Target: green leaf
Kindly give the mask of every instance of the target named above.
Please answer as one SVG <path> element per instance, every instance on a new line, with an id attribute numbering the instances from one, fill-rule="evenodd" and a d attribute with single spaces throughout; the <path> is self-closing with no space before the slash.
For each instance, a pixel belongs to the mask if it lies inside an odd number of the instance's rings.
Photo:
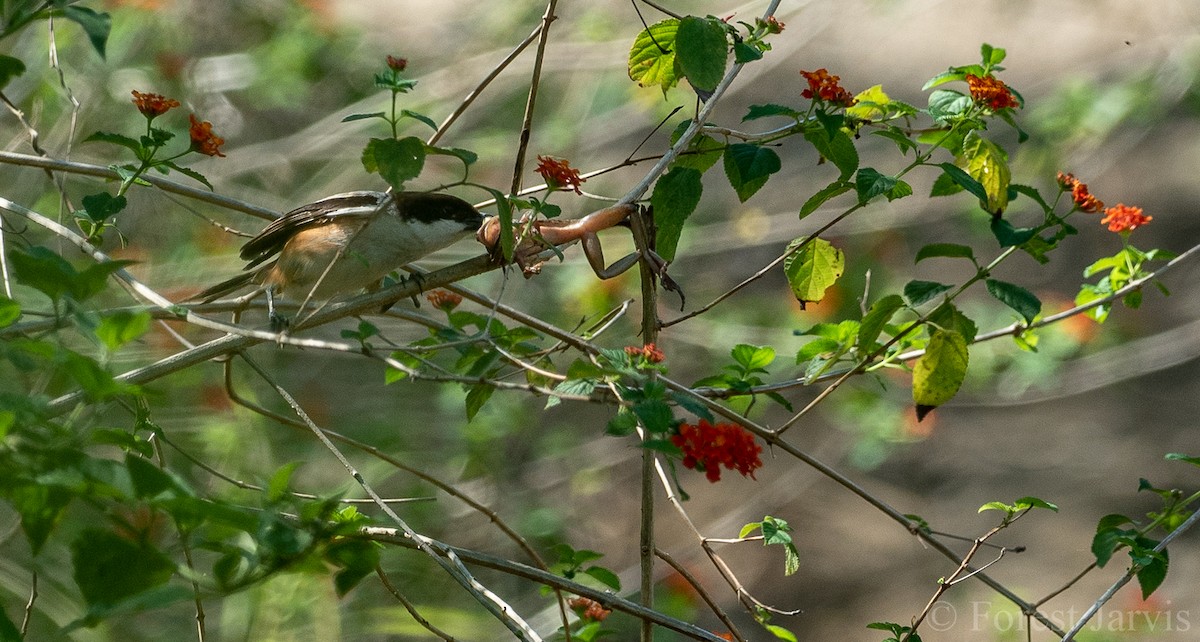
<path id="1" fill-rule="evenodd" d="M 176 163 L 171 161 L 167 161 L 162 164 L 206 186 L 210 191 L 214 189 L 213 185 L 204 175 L 199 172 L 189 168 L 181 166 Z"/>
<path id="2" fill-rule="evenodd" d="M 892 140 L 904 155 L 909 151 L 918 149 L 918 145 L 902 130 L 894 126 L 890 126 L 885 130 L 875 130 L 871 134 Z"/>
<path id="3" fill-rule="evenodd" d="M 583 573 L 589 576 L 615 591 L 620 591 L 621 585 L 619 577 L 613 572 L 606 568 L 598 566 L 593 566 L 584 570 Z"/>
<path id="4" fill-rule="evenodd" d="M 854 188 L 854 184 L 841 180 L 837 180 L 816 193 L 805 202 L 801 208 L 799 214 L 799 218 L 802 219 L 813 213 L 822 205 L 829 200 L 838 196 Z"/>
<path id="5" fill-rule="evenodd" d="M 746 344 L 738 344 L 731 351 L 732 358 L 747 372 L 764 369 L 774 361 L 776 356 L 774 348 L 767 346 L 757 346 Z"/>
<path id="6" fill-rule="evenodd" d="M 620 411 L 606 424 L 606 432 L 611 435 L 616 436 L 625 436 L 633 433 L 637 427 L 637 416 L 631 412 L 625 411 Z"/>
<path id="7" fill-rule="evenodd" d="M 952 330 L 961 334 L 968 343 L 974 341 L 978 331 L 977 324 L 971 319 L 960 312 L 953 304 L 946 302 L 938 306 L 928 317 L 928 321 L 935 326 L 948 330 Z"/>
<path id="8" fill-rule="evenodd" d="M 845 115 L 852 118 L 863 120 L 872 120 L 883 118 L 887 113 L 887 106 L 891 98 L 882 90 L 882 86 L 878 84 L 860 92 L 854 96 L 855 104 L 844 110 Z"/>
<path id="9" fill-rule="evenodd" d="M 903 290 L 904 296 L 912 306 L 918 306 L 931 300 L 950 289 L 952 286 L 936 282 L 919 280 L 912 280 L 905 285 Z"/>
<path id="10" fill-rule="evenodd" d="M 927 111 L 938 124 L 948 124 L 971 109 L 974 101 L 968 96 L 956 91 L 948 90 L 937 90 L 930 94 Z"/>
<path id="11" fill-rule="evenodd" d="M 88 605 L 114 605 L 128 598 L 166 583 L 171 577 L 175 569 L 175 564 L 159 550 L 145 543 L 138 543 L 107 530 L 92 528 L 81 531 L 71 546 L 74 579 Z"/>
<path id="12" fill-rule="evenodd" d="M 1181 461 L 1196 466 L 1200 466 L 1200 457 L 1195 457 L 1182 453 L 1169 453 L 1163 458 L 1169 461 Z"/>
<path id="13" fill-rule="evenodd" d="M 145 311 L 119 310 L 102 318 L 95 331 L 96 335 L 109 350 L 115 350 L 143 335 L 150 328 L 151 318 L 149 313 Z"/>
<path id="14" fill-rule="evenodd" d="M 21 75 L 25 72 L 26 68 L 25 64 L 21 60 L 11 56 L 4 55 L 0 55 L 0 89 L 6 87 L 11 80 Z"/>
<path id="15" fill-rule="evenodd" d="M 657 233 L 656 240 L 656 251 L 668 262 L 673 261 L 685 222 L 695 210 L 701 198 L 703 188 L 700 171 L 687 167 L 674 167 L 657 180 L 651 197 L 651 201 Z"/>
<path id="16" fill-rule="evenodd" d="M 734 44 L 733 49 L 735 56 L 735 62 L 738 64 L 744 64 L 762 59 L 763 57 L 763 51 L 758 48 L 738 39 Z"/>
<path id="17" fill-rule="evenodd" d="M 102 59 L 106 57 L 106 45 L 111 29 L 111 18 L 109 14 L 76 5 L 69 5 L 63 8 L 63 16 L 75 22 L 81 26 L 95 49 Z"/>
<path id="18" fill-rule="evenodd" d="M 991 226 L 991 230 L 1001 247 L 1010 247 L 1019 246 L 1025 243 L 1034 237 L 1038 233 L 1038 228 L 1015 228 L 1012 224 L 1005 220 L 997 217 L 992 219 Z"/>
<path id="19" fill-rule="evenodd" d="M 377 118 L 386 119 L 386 116 L 385 112 L 379 111 L 380 112 L 364 113 L 356 113 L 345 116 L 341 122 L 350 122 L 360 120 Z"/>
<path id="20" fill-rule="evenodd" d="M 738 538 L 743 539 L 747 537 L 755 531 L 761 529 L 762 525 L 762 522 L 752 522 L 744 525 L 739 533 Z"/>
<path id="21" fill-rule="evenodd" d="M 715 18 L 702 18 L 694 16 L 687 16 L 680 20 L 675 39 L 675 55 L 684 74 L 694 87 L 703 91 L 711 91 L 715 89 L 724 75 L 728 60 L 728 47 L 724 23 Z"/>
<path id="22" fill-rule="evenodd" d="M 1018 499 L 1014 502 L 1014 506 L 1020 510 L 1025 510 L 1033 508 L 1040 508 L 1050 510 L 1054 512 L 1058 512 L 1058 507 L 1054 504 L 1033 496 L 1027 496 Z"/>
<path id="23" fill-rule="evenodd" d="M 985 206 L 988 202 L 989 197 L 987 191 L 982 184 L 965 171 L 949 162 L 945 162 L 938 165 L 949 179 L 959 186 L 971 193 L 979 199 L 981 206 Z"/>
<path id="24" fill-rule="evenodd" d="M 877 196 L 890 193 L 898 184 L 897 179 L 891 176 L 884 175 L 872 168 L 860 168 L 857 173 L 855 185 L 858 197 L 859 203 L 865 204 Z"/>
<path id="25" fill-rule="evenodd" d="M 364 149 L 361 161 L 368 173 L 377 173 L 390 185 L 398 191 L 403 191 L 404 182 L 417 177 L 421 173 L 426 155 L 426 145 L 421 139 L 414 137 L 408 137 L 397 140 L 372 138 Z"/>
<path id="26" fill-rule="evenodd" d="M 859 329 L 856 344 L 860 352 L 867 352 L 874 348 L 877 339 L 885 326 L 896 312 L 905 306 L 904 300 L 900 295 L 890 294 L 875 302 L 863 317 Z"/>
<path id="27" fill-rule="evenodd" d="M 784 640 L 786 642 L 797 642 L 796 636 L 788 630 L 780 626 L 771 624 L 763 624 L 764 628 L 778 639 Z"/>
<path id="28" fill-rule="evenodd" d="M 758 104 L 749 106 L 747 114 L 743 117 L 742 122 L 768 117 L 778 116 L 782 116 L 794 119 L 799 119 L 802 115 L 802 113 L 790 107 L 776 104 Z"/>
<path id="29" fill-rule="evenodd" d="M 969 355 L 966 342 L 962 335 L 956 332 L 944 330 L 935 330 L 926 347 L 926 351 L 918 360 L 913 368 L 913 399 L 918 408 L 930 409 L 941 405 L 953 398 L 961 386 L 966 374 L 969 360 Z"/>
<path id="30" fill-rule="evenodd" d="M 465 401 L 465 407 L 467 419 L 470 420 L 474 418 L 479 411 L 491 397 L 495 390 L 493 386 L 482 383 L 471 386 L 468 390 Z"/>
<path id="31" fill-rule="evenodd" d="M 31 552 L 37 555 L 60 519 L 71 498 L 70 494 L 58 487 L 43 485 L 25 484 L 0 491 L 20 517 L 20 525 L 30 546 Z"/>
<path id="32" fill-rule="evenodd" d="M 1169 562 L 1168 551 L 1164 549 L 1153 556 L 1150 561 L 1137 572 L 1136 576 L 1140 586 L 1143 600 L 1148 599 L 1164 581 L 1168 571 Z"/>
<path id="33" fill-rule="evenodd" d="M 131 150 L 140 157 L 144 152 L 144 148 L 139 141 L 121 134 L 98 131 L 85 138 L 83 142 L 105 142 L 127 148 Z"/>
<path id="34" fill-rule="evenodd" d="M 466 166 L 473 165 L 478 159 L 478 154 L 469 150 L 458 148 L 448 148 L 432 146 L 428 146 L 426 149 L 427 154 L 432 154 L 444 156 L 449 156 L 457 158 Z"/>
<path id="35" fill-rule="evenodd" d="M 965 245 L 950 243 L 933 243 L 922 247 L 917 253 L 915 258 L 914 263 L 918 263 L 925 259 L 938 257 L 957 258 L 966 258 L 974 261 L 973 251 L 971 247 Z"/>
<path id="36" fill-rule="evenodd" d="M 680 20 L 673 18 L 668 18 L 652 25 L 640 32 L 636 37 L 630 51 L 628 62 L 628 72 L 631 79 L 643 87 L 655 85 L 660 86 L 665 96 L 666 92 L 677 84 L 682 73 L 677 62 L 674 47 Z"/>
<path id="37" fill-rule="evenodd" d="M 672 165 L 672 169 L 678 167 L 692 168 L 704 173 L 721 160 L 726 144 L 706 134 L 698 134 L 692 140 L 685 152 L 679 155 Z M 673 144 L 689 125 L 690 121 L 682 121 L 672 137 Z"/>
<path id="38" fill-rule="evenodd" d="M 819 302 L 824 296 L 827 289 L 836 283 L 844 271 L 845 259 L 843 252 L 822 239 L 815 238 L 798 251 L 790 254 L 791 249 L 804 240 L 796 239 L 789 244 L 789 256 L 784 262 L 784 270 L 793 293 L 802 306 L 810 302 Z"/>
<path id="39" fill-rule="evenodd" d="M 1008 205 L 1008 191 L 1011 180 L 1011 176 L 1008 164 L 1007 154 L 996 144 L 980 136 L 977 131 L 971 131 L 964 140 L 963 153 L 967 161 L 967 173 L 982 185 L 987 196 L 986 203 L 986 210 L 994 215 L 1002 213 Z"/>
<path id="40" fill-rule="evenodd" d="M 19 319 L 22 313 L 20 304 L 4 295 L 0 295 L 0 328 L 7 327 Z"/>
<path id="41" fill-rule="evenodd" d="M 438 127 L 437 123 L 427 116 L 423 114 L 406 109 L 401 109 L 399 116 L 401 118 L 411 118 L 420 122 L 428 126 L 432 129 L 436 131 Z"/>
<path id="42" fill-rule="evenodd" d="M 994 67 L 1000 64 L 1006 58 L 1006 50 L 1002 48 L 997 48 L 985 43 L 981 45 L 981 60 L 985 66 Z"/>
<path id="43" fill-rule="evenodd" d="M 670 406 L 664 401 L 660 399 L 649 399 L 634 405 L 632 409 L 634 413 L 648 432 L 653 433 L 664 433 L 670 429 L 674 421 L 674 416 Z"/>
<path id="44" fill-rule="evenodd" d="M 992 296 L 1017 312 L 1025 319 L 1026 323 L 1031 323 L 1041 310 L 1041 301 L 1029 291 L 1017 285 L 994 279 L 987 279 L 985 283 L 987 290 Z"/>
<path id="45" fill-rule="evenodd" d="M 839 171 L 839 180 L 846 181 L 853 175 L 859 166 L 860 159 L 856 148 L 853 142 L 845 132 L 838 130 L 831 135 L 827 130 L 823 129 L 811 129 L 804 134 L 805 139 L 810 142 L 822 157 L 835 165 Z"/>
<path id="46" fill-rule="evenodd" d="M 769 148 L 753 144 L 739 143 L 728 146 L 724 154 L 724 167 L 726 175 L 741 202 L 745 202 L 765 184 L 771 174 L 778 172 L 781 168 L 781 162 L 776 152 Z"/>

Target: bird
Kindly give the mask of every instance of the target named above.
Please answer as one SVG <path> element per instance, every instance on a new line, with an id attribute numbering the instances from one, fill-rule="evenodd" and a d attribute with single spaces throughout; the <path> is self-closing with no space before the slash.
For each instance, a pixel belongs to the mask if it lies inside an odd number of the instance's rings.
<path id="1" fill-rule="evenodd" d="M 241 247 L 240 258 L 248 262 L 243 273 L 204 290 L 192 299 L 209 302 L 253 284 L 267 294 L 269 317 L 273 327 L 286 326 L 287 320 L 275 313 L 274 296 L 286 293 L 289 298 L 322 300 L 375 285 L 388 273 L 477 232 L 484 220 L 483 215 L 466 201 L 448 194 L 432 192 L 397 192 L 355 191 L 330 196 L 294 209 L 271 223 Z"/>

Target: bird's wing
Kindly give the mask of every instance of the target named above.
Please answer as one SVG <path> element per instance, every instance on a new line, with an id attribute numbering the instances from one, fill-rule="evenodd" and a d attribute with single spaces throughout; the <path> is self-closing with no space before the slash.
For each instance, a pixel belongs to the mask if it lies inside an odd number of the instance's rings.
<path id="1" fill-rule="evenodd" d="M 285 214 L 271 223 L 241 248 L 240 257 L 249 262 L 245 269 L 253 268 L 281 251 L 287 241 L 300 231 L 348 217 L 369 217 L 385 206 L 389 195 L 381 192 L 362 191 L 339 194 L 300 207 Z"/>

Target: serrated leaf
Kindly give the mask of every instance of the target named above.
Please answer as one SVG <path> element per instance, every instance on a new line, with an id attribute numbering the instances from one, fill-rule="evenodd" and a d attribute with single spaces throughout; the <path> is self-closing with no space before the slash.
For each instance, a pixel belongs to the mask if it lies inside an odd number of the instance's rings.
<path id="1" fill-rule="evenodd" d="M 493 386 L 481 383 L 471 386 L 468 390 L 465 401 L 465 410 L 468 421 L 474 418 L 490 398 L 496 389 Z"/>
<path id="2" fill-rule="evenodd" d="M 746 344 L 738 344 L 731 351 L 732 358 L 747 371 L 763 369 L 774 361 L 776 354 L 774 348 L 767 346 L 757 346 Z"/>
<path id="3" fill-rule="evenodd" d="M 926 259 L 938 257 L 957 258 L 966 258 L 974 261 L 973 251 L 971 247 L 965 245 L 950 243 L 933 243 L 922 247 L 917 253 L 915 258 L 914 263 L 918 263 Z"/>
<path id="4" fill-rule="evenodd" d="M 1017 312 L 1025 319 L 1026 323 L 1031 323 L 1041 310 L 1041 301 L 1033 294 L 1024 288 L 1017 285 L 994 279 L 985 280 L 987 290 L 992 296 Z"/>
<path id="5" fill-rule="evenodd" d="M 937 90 L 930 94 L 927 111 L 934 120 L 940 124 L 947 124 L 972 108 L 973 104 L 971 97 L 952 90 Z"/>
<path id="6" fill-rule="evenodd" d="M 815 238 L 797 252 L 790 254 L 784 263 L 784 270 L 793 293 L 802 306 L 810 302 L 819 302 L 824 296 L 827 289 L 836 283 L 843 273 L 845 260 L 844 253 L 823 239 Z M 789 250 L 800 242 L 804 239 L 796 239 L 789 244 Z"/>
<path id="7" fill-rule="evenodd" d="M 798 111 L 790 107 L 776 104 L 756 104 L 749 107 L 746 115 L 742 118 L 742 122 L 768 117 L 778 116 L 782 116 L 794 119 L 798 119 L 802 114 Z"/>
<path id="8" fill-rule="evenodd" d="M 384 139 L 372 138 L 364 149 L 361 160 L 364 167 L 369 173 L 377 173 L 390 185 L 398 191 L 403 191 L 404 182 L 417 177 L 423 168 L 426 155 L 426 144 L 420 139 L 413 136 L 400 139 Z"/>
<path id="9" fill-rule="evenodd" d="M 831 134 L 824 128 L 808 130 L 804 135 L 805 139 L 810 142 L 822 157 L 835 165 L 839 171 L 839 180 L 846 181 L 858 170 L 860 159 L 856 148 L 853 142 L 845 132 L 838 130 Z"/>
<path id="10" fill-rule="evenodd" d="M 698 134 L 692 140 L 685 153 L 680 154 L 672 165 L 672 169 L 678 167 L 691 168 L 703 173 L 707 171 L 721 159 L 726 145 L 710 136 L 703 134 Z M 688 121 L 684 121 L 676 133 L 681 135 L 688 125 Z M 678 139 L 678 135 L 673 135 L 672 144 Z"/>
<path id="11" fill-rule="evenodd" d="M 1011 177 L 1006 153 L 994 143 L 980 136 L 977 131 L 971 131 L 964 140 L 963 154 L 967 161 L 967 173 L 982 185 L 987 196 L 986 203 L 988 212 L 997 215 L 1003 212 L 1008 204 L 1008 193 Z"/>
<path id="12" fill-rule="evenodd" d="M 799 214 L 799 218 L 803 219 L 814 212 L 827 201 L 853 189 L 854 185 L 845 181 L 839 180 L 832 183 L 816 193 L 805 202 L 801 208 Z"/>
<path id="13" fill-rule="evenodd" d="M 122 346 L 140 337 L 148 331 L 152 320 L 150 314 L 145 311 L 118 310 L 113 313 L 103 317 L 95 330 L 95 334 L 109 350 L 116 350 Z"/>
<path id="14" fill-rule="evenodd" d="M 880 195 L 889 193 L 897 184 L 897 179 L 891 176 L 884 175 L 872 168 L 860 168 L 856 176 L 855 187 L 857 192 L 859 203 L 865 204 L 875 197 Z"/>
<path id="15" fill-rule="evenodd" d="M 189 168 L 181 166 L 173 162 L 164 162 L 164 165 L 206 186 L 210 191 L 215 190 L 213 186 L 205 176 L 199 172 Z"/>
<path id="16" fill-rule="evenodd" d="M 903 154 L 907 154 L 908 151 L 918 149 L 918 145 L 902 130 L 894 126 L 889 126 L 889 128 L 884 130 L 878 130 L 871 132 L 874 135 L 889 139 L 894 142 Z"/>
<path id="17" fill-rule="evenodd" d="M 675 55 L 684 74 L 692 85 L 699 90 L 710 91 L 714 90 L 723 78 L 728 60 L 728 47 L 725 24 L 716 18 L 702 18 L 694 16 L 688 16 L 680 19 L 675 39 Z"/>
<path id="18" fill-rule="evenodd" d="M 940 406 L 953 398 L 961 386 L 967 371 L 969 360 L 968 346 L 962 335 L 956 332 L 944 330 L 935 330 L 927 344 L 925 352 L 913 366 L 913 400 L 916 405 L 930 408 Z"/>
<path id="19" fill-rule="evenodd" d="M 1156 554 L 1148 564 L 1143 565 L 1136 575 L 1141 591 L 1143 600 L 1148 599 L 1164 581 L 1168 571 L 1169 564 L 1168 551 L 1164 549 Z"/>
<path id="20" fill-rule="evenodd" d="M 143 151 L 143 146 L 139 141 L 121 134 L 98 131 L 85 138 L 83 142 L 104 142 L 113 144 L 128 148 L 135 152 L 140 157 Z"/>
<path id="21" fill-rule="evenodd" d="M 411 118 L 420 122 L 428 126 L 432 129 L 436 131 L 438 127 L 437 123 L 427 116 L 423 114 L 407 109 L 402 109 L 400 112 L 399 117 L 404 118 Z"/>
<path id="22" fill-rule="evenodd" d="M 936 282 L 920 280 L 913 280 L 904 285 L 904 296 L 912 306 L 918 306 L 931 300 L 937 296 L 949 290 L 952 286 Z"/>
<path id="23" fill-rule="evenodd" d="M 952 330 L 961 334 L 968 343 L 973 342 L 978 332 L 977 324 L 971 319 L 963 314 L 952 304 L 947 302 L 940 305 L 928 316 L 928 321 L 932 324 L 943 329 Z"/>
<path id="24" fill-rule="evenodd" d="M 739 143 L 728 146 L 724 154 L 724 167 L 727 178 L 737 194 L 741 202 L 745 202 L 759 190 L 767 181 L 770 175 L 781 170 L 781 162 L 776 152 L 769 148 L 753 144 Z"/>
<path id="25" fill-rule="evenodd" d="M 631 79 L 644 87 L 655 85 L 660 86 L 664 94 L 678 83 L 681 73 L 677 63 L 675 51 L 675 42 L 680 20 L 673 18 L 668 18 L 652 25 L 640 32 L 636 37 L 630 51 L 628 62 L 628 72 Z"/>
<path id="26" fill-rule="evenodd" d="M 71 545 L 74 578 L 87 605 L 114 605 L 123 600 L 166 583 L 171 577 L 175 569 L 175 564 L 159 550 L 147 544 L 140 544 L 107 530 L 92 528 L 81 531 Z"/>
<path id="27" fill-rule="evenodd" d="M 96 223 L 100 223 L 123 210 L 127 205 L 127 200 L 125 196 L 114 196 L 106 192 L 100 192 L 95 194 L 87 195 L 81 198 L 81 205 L 87 217 Z"/>
<path id="28" fill-rule="evenodd" d="M 700 171 L 689 167 L 674 167 L 660 178 L 656 183 L 651 197 L 654 219 L 657 230 L 656 243 L 656 251 L 668 262 L 673 261 L 685 222 L 698 206 L 703 190 Z"/>

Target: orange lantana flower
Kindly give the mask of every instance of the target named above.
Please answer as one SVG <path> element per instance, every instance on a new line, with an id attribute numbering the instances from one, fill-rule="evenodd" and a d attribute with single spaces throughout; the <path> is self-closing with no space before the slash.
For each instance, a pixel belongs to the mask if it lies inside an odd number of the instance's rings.
<path id="1" fill-rule="evenodd" d="M 537 159 L 539 163 L 535 171 L 543 177 L 551 187 L 572 189 L 578 194 L 582 194 L 580 185 L 587 180 L 580 177 L 579 170 L 569 167 L 569 160 L 539 155 Z"/>
<path id="2" fill-rule="evenodd" d="M 151 93 L 143 93 L 132 90 L 133 102 L 139 111 L 148 118 L 152 119 L 165 113 L 172 108 L 180 106 L 180 102 L 176 100 L 167 98 L 159 94 Z"/>
<path id="3" fill-rule="evenodd" d="M 1021 106 L 1006 84 L 1000 80 L 990 75 L 981 77 L 969 73 L 966 77 L 972 99 L 979 104 L 985 105 L 994 111 L 1006 108 L 1017 108 Z"/>
<path id="4" fill-rule="evenodd" d="M 1109 231 L 1122 233 L 1131 231 L 1151 221 L 1152 217 L 1143 214 L 1142 208 L 1120 204 L 1107 209 L 1101 223 L 1108 226 Z"/>
<path id="5" fill-rule="evenodd" d="M 849 92 L 839 85 L 840 76 L 828 74 L 827 69 L 822 68 L 813 72 L 803 71 L 799 72 L 806 80 L 809 87 L 801 92 L 802 97 L 809 99 L 817 98 L 826 102 L 847 107 L 854 105 L 856 101 Z"/>
<path id="6" fill-rule="evenodd" d="M 1064 191 L 1070 191 L 1074 202 L 1079 210 L 1088 213 L 1097 213 L 1104 210 L 1104 203 L 1090 193 L 1087 185 L 1073 176 L 1073 174 L 1058 172 L 1057 182 Z"/>
<path id="7" fill-rule="evenodd" d="M 206 155 L 224 157 L 219 148 L 226 141 L 212 133 L 212 123 L 205 121 L 198 121 L 194 115 L 189 115 L 190 124 L 189 133 L 193 150 Z"/>

